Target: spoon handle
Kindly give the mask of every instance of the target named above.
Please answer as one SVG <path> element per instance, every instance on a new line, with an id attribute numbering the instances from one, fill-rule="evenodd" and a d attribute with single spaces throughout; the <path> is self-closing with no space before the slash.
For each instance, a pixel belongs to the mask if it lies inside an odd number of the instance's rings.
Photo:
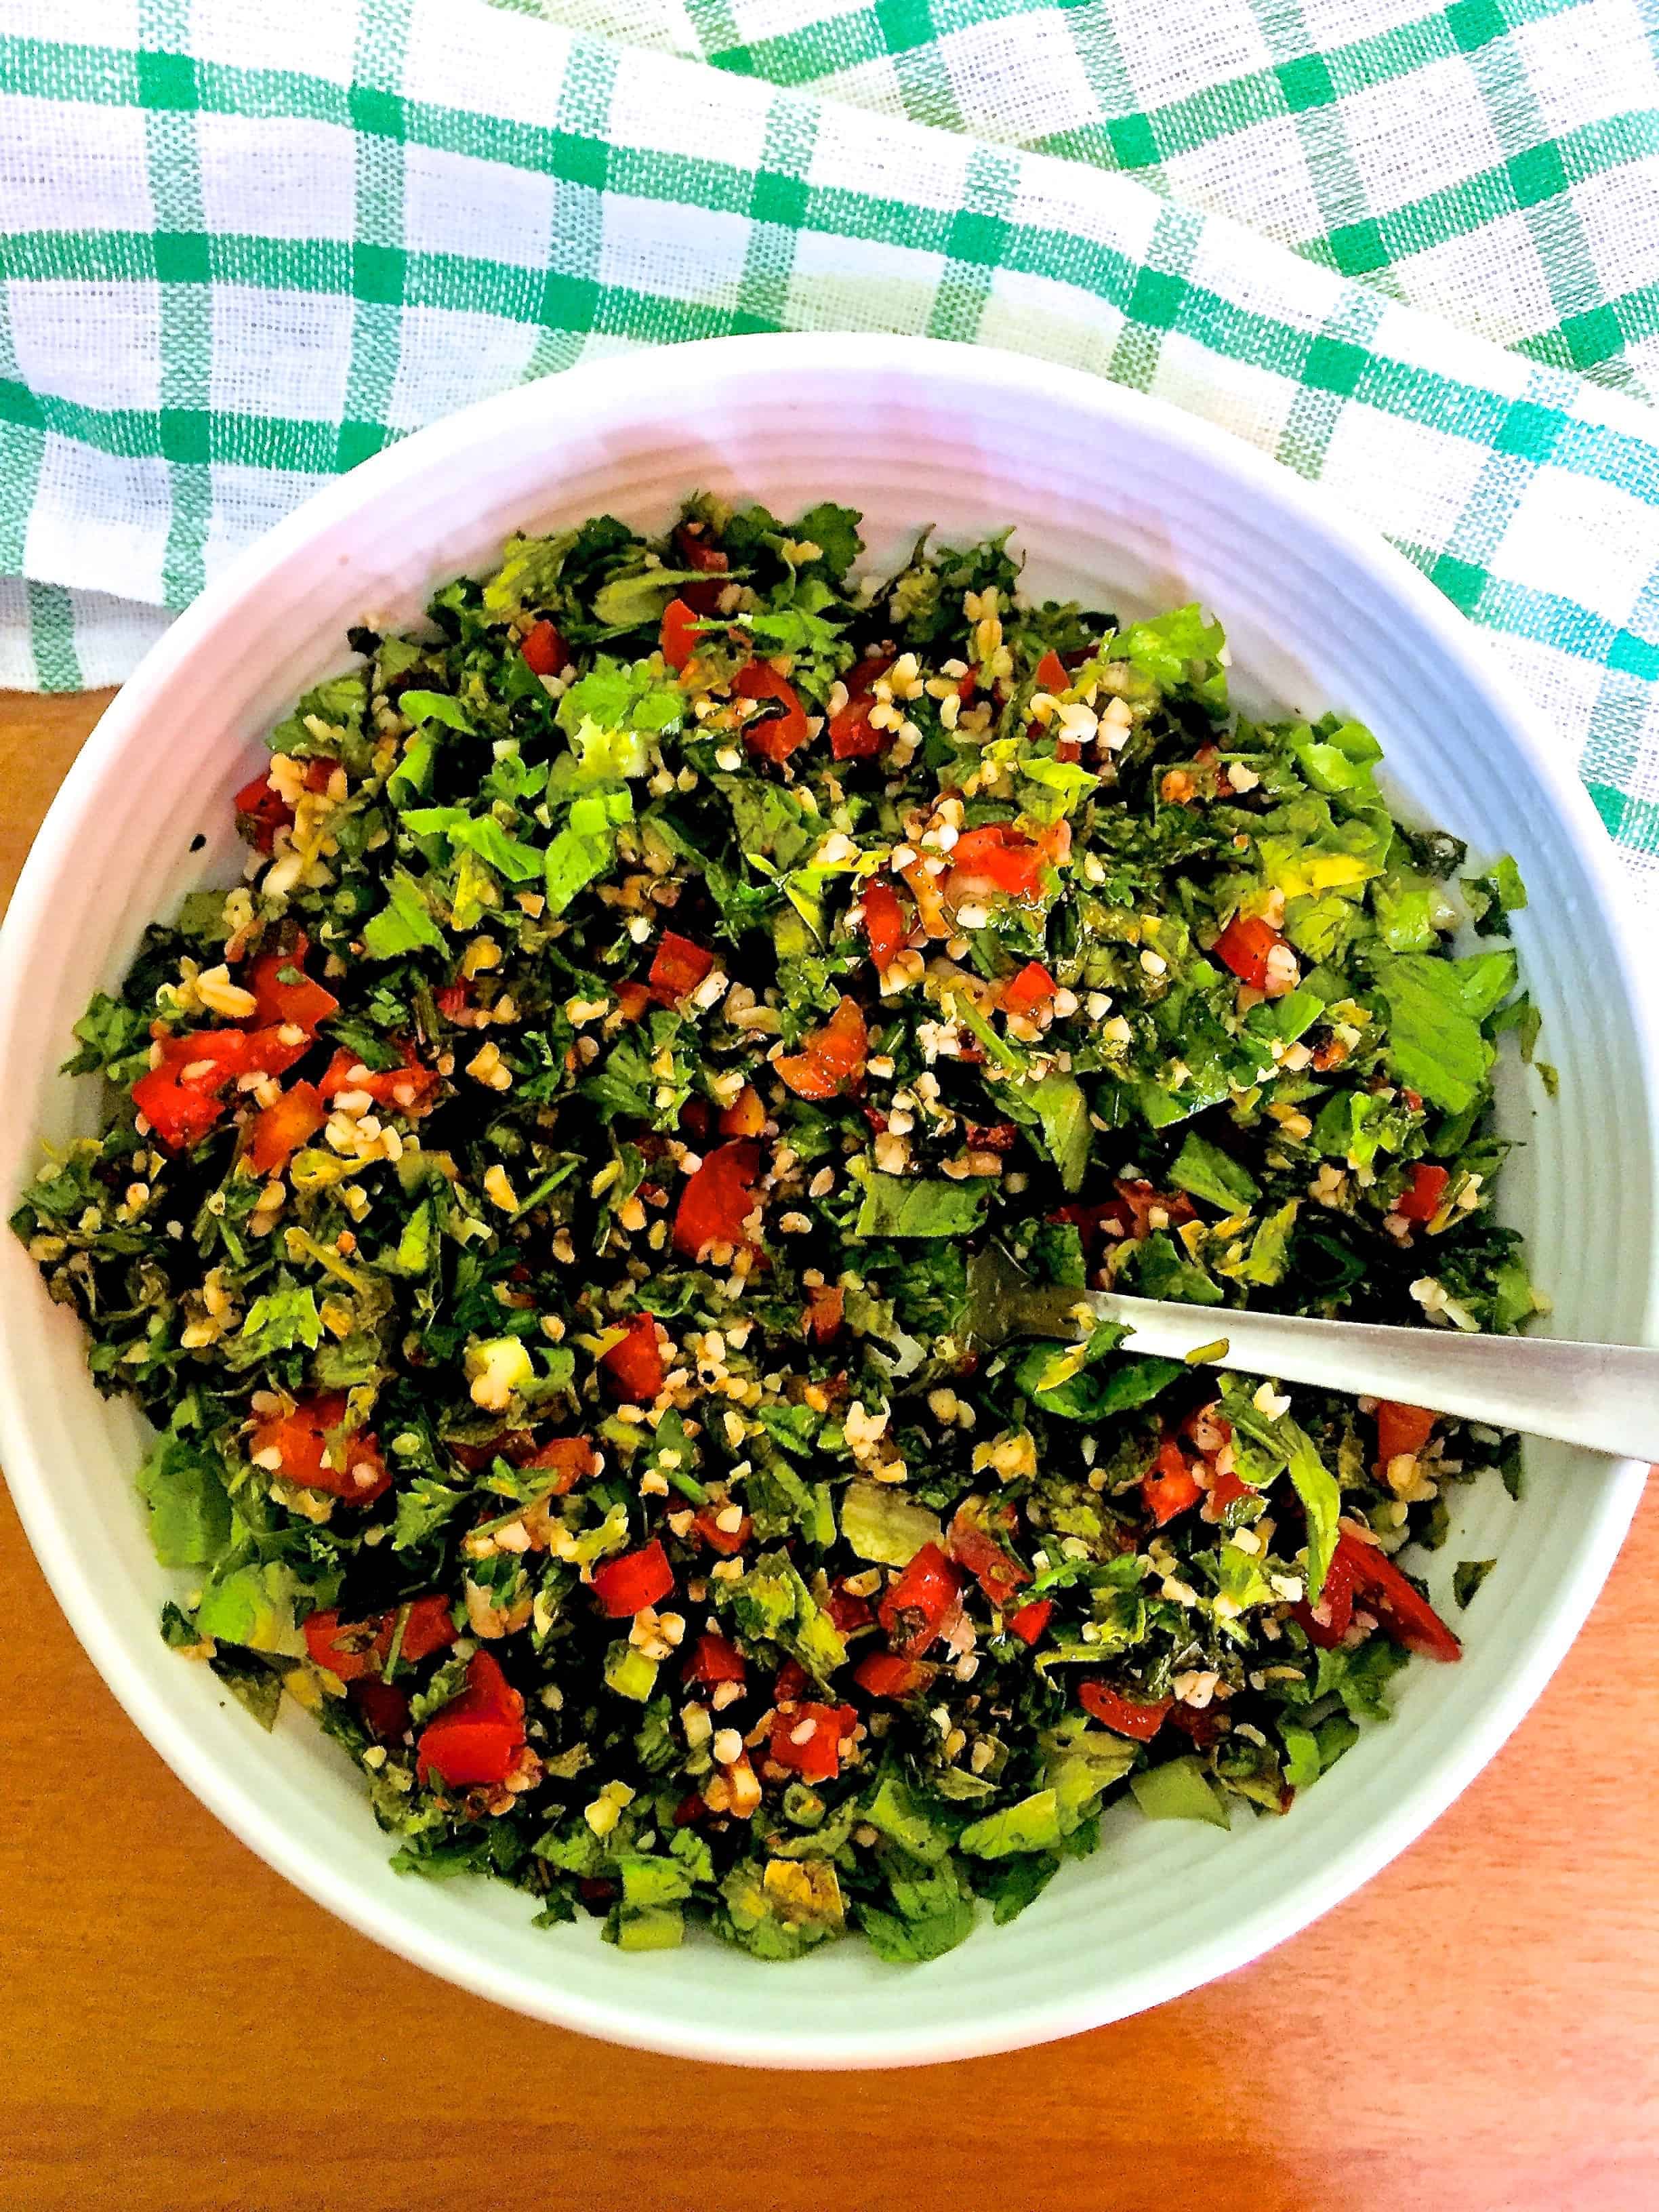
<path id="1" fill-rule="evenodd" d="M 1297 1383 L 1406 1402 L 1481 1423 L 1650 1462 L 1659 1459 L 1659 1351 L 1646 1347 L 1467 1334 L 1229 1310 L 1093 1292 L 1087 1302 L 1105 1320 L 1119 1322 L 1134 1332 L 1124 1350 L 1177 1358 L 1226 1340 L 1205 1363 Z"/>

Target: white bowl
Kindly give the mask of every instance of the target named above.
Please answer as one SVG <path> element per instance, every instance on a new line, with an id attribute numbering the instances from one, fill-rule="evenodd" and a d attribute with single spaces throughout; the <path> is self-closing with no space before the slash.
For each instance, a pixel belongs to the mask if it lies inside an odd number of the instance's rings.
<path id="1" fill-rule="evenodd" d="M 1515 853 L 1532 894 L 1516 934 L 1561 1088 L 1553 1106 L 1516 1067 L 1502 1100 L 1510 1128 L 1528 1137 L 1504 1189 L 1564 1334 L 1647 1341 L 1656 1291 L 1656 1039 L 1611 851 L 1565 757 L 1498 676 L 1486 647 L 1407 564 L 1275 465 L 1194 421 L 1108 382 L 1006 354 L 905 339 L 847 336 L 726 340 L 605 361 L 476 406 L 388 451 L 309 501 L 207 592 L 149 654 L 88 742 L 39 836 L 0 941 L 0 1062 L 6 1073 L 0 1177 L 9 1198 L 35 1164 L 37 1139 L 94 1126 L 94 1086 L 58 1078 L 70 1026 L 94 987 L 117 984 L 146 921 L 233 865 L 230 794 L 264 757 L 259 738 L 301 688 L 344 662 L 349 622 L 413 617 L 435 582 L 488 564 L 511 529 L 556 527 L 604 508 L 655 526 L 692 487 L 759 498 L 787 516 L 829 495 L 863 507 L 875 551 L 895 552 L 922 523 L 962 536 L 1016 523 L 1036 588 L 1139 612 L 1200 597 L 1228 623 L 1238 674 L 1255 693 L 1301 710 L 1339 706 L 1375 726 L 1403 802 L 1490 854 Z M 1413 1666 L 1400 1680 L 1396 1709 L 1284 1820 L 1242 1815 L 1232 1835 L 1114 1813 L 1098 1856 L 1066 1870 L 1024 1916 L 923 1968 L 886 1967 L 855 1940 L 769 1968 L 707 1937 L 672 1953 L 623 1957 L 585 1926 L 538 1932 L 524 1895 L 483 1882 L 435 1885 L 394 1875 L 352 1766 L 293 1708 L 268 1739 L 203 1670 L 163 1647 L 155 1617 L 172 1582 L 152 1559 L 132 1486 L 142 1425 L 93 1390 L 72 1317 L 51 1305 L 21 1245 L 0 1236 L 0 1443 L 21 1516 L 59 1601 L 118 1699 L 181 1778 L 252 1848 L 325 1905 L 407 1957 L 504 2004 L 604 2037 L 673 2053 L 771 2065 L 893 2064 L 1001 2050 L 1092 2027 L 1172 1996 L 1264 1951 L 1352 1890 L 1432 1820 L 1498 1747 L 1555 1667 L 1601 1585 L 1641 1488 L 1641 1467 L 1534 1446 L 1522 1502 L 1477 1493 L 1431 1571 L 1498 1549 L 1457 1667 Z"/>

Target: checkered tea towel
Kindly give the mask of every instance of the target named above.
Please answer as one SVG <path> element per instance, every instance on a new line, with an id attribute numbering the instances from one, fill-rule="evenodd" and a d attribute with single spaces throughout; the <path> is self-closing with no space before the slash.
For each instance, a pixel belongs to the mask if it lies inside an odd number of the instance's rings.
<path id="1" fill-rule="evenodd" d="M 854 328 L 926 332 L 1025 349 L 1133 384 L 1224 425 L 1313 479 L 1389 535 L 1497 644 L 1572 753 L 1640 888 L 1659 903 L 1659 426 L 1644 402 L 1659 377 L 1659 75 L 1645 0 L 0 0 L 0 683 L 58 688 L 114 680 L 228 557 L 331 474 L 468 400 L 599 354 L 729 331 Z"/>

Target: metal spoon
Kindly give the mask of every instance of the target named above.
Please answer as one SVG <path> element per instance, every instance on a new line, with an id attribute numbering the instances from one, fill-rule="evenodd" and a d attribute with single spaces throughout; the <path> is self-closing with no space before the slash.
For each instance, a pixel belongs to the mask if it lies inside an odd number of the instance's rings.
<path id="1" fill-rule="evenodd" d="M 1125 1351 L 1184 1360 L 1202 1351 L 1203 1363 L 1295 1383 L 1419 1405 L 1445 1414 L 1649 1462 L 1659 1460 L 1659 1349 L 1304 1318 L 1034 1285 L 1003 1252 L 989 1245 L 969 1261 L 968 1331 L 973 1346 L 988 1350 L 1015 1336 L 1079 1340 L 1083 1307 L 1096 1322 L 1117 1323 L 1133 1333 Z"/>

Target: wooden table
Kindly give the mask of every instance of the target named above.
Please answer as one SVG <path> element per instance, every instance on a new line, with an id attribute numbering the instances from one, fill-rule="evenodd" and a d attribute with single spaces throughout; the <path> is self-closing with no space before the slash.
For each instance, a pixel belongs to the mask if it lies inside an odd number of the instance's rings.
<path id="1" fill-rule="evenodd" d="M 951 2212 L 1645 2212 L 1659 2203 L 1659 1508 L 1648 1504 L 1584 1635 L 1512 1743 L 1430 1834 L 1353 1899 L 1262 1962 L 1147 2016 L 1047 2049 L 915 2073 L 764 2076 L 623 2052 L 493 2009 L 378 1950 L 291 1889 L 214 1822 L 143 1742 L 96 1676 L 49 1597 L 9 1504 L 0 1499 L 0 1612 L 11 1638 L 0 1747 L 0 2206 L 11 2212 L 455 2212 L 637 2206 L 647 2212 L 868 2212 L 942 2204 Z M 105 700 L 0 698 L 0 896 L 7 893 L 49 796 Z"/>

